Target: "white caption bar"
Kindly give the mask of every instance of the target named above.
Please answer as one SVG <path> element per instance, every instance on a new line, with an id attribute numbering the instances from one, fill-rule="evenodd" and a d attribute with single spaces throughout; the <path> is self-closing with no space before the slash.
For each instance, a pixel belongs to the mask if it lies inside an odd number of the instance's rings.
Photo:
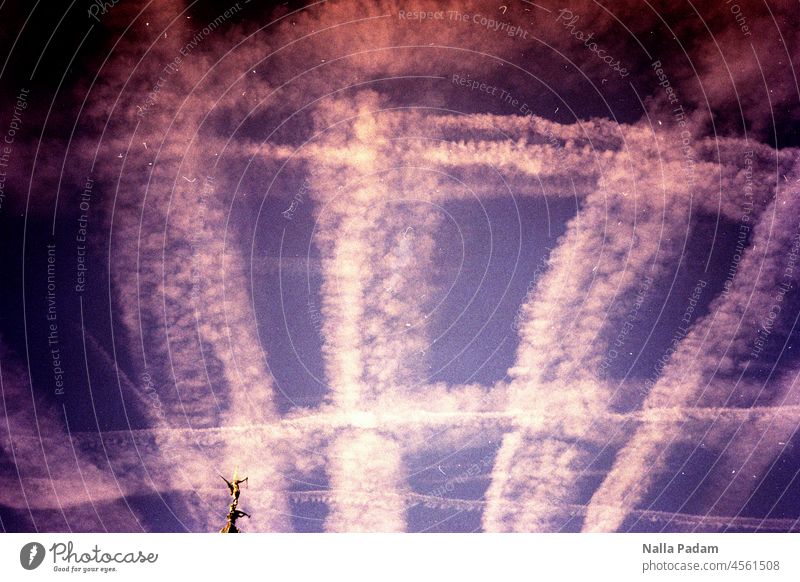
<path id="1" fill-rule="evenodd" d="M 247 575 L 259 580 L 320 581 L 333 576 L 350 581 L 397 581 L 442 579 L 464 581 L 575 579 L 579 576 L 620 580 L 800 580 L 799 536 L 791 534 L 428 534 L 250 534 L 232 535 L 210 534 L 7 534 L 0 536 L 0 570 L 8 580 L 160 580 L 202 576 L 202 580 L 225 579 L 244 580 Z"/>

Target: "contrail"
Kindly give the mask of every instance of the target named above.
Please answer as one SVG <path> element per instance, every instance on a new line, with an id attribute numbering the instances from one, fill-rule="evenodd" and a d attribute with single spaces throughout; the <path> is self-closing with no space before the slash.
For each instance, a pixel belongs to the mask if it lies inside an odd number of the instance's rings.
<path id="1" fill-rule="evenodd" d="M 250 434 L 268 443 L 313 442 L 314 438 L 327 439 L 346 429 L 362 430 L 379 427 L 381 431 L 404 441 L 404 447 L 417 440 L 413 438 L 402 439 L 411 431 L 430 431 L 440 434 L 444 428 L 464 427 L 465 431 L 478 432 L 494 427 L 505 433 L 520 428 L 536 428 L 560 419 L 563 415 L 538 416 L 503 408 L 496 410 L 426 410 L 416 408 L 409 403 L 396 403 L 397 410 L 383 412 L 381 407 L 374 413 L 340 411 L 332 407 L 318 413 L 303 412 L 282 418 L 278 423 L 237 425 L 202 428 L 174 428 L 158 426 L 139 429 L 96 432 L 71 431 L 71 439 L 78 448 L 99 449 L 102 438 L 108 450 L 122 455 L 124 448 L 132 448 L 134 440 L 143 451 L 157 452 L 159 441 L 171 449 L 200 443 L 204 446 L 214 447 L 229 440 L 240 440 Z M 711 421 L 731 431 L 745 423 L 790 422 L 800 416 L 800 404 L 785 404 L 772 406 L 757 406 L 748 408 L 694 407 L 636 410 L 625 413 L 607 413 L 599 417 L 605 425 L 610 425 L 621 431 L 644 425 L 653 425 L 657 428 L 681 423 L 703 426 Z M 446 405 L 454 408 L 459 405 L 459 391 L 467 391 L 469 387 L 450 387 L 445 395 L 436 391 L 440 385 L 422 387 L 442 399 L 450 397 Z M 21 440 L 40 440 L 35 433 L 19 430 L 13 438 Z M 43 434 L 42 441 L 47 446 L 62 438 Z M 463 402 L 468 405 L 476 403 L 476 398 L 472 396 Z M 416 448 L 433 447 L 438 443 L 418 444 Z M 606 442 L 607 436 L 596 442 Z"/>
<path id="2" fill-rule="evenodd" d="M 703 491 L 704 507 L 709 507 L 708 513 L 726 515 L 737 515 L 743 510 L 753 493 L 759 488 L 788 446 L 800 426 L 797 404 L 800 400 L 797 383 L 797 375 L 800 371 L 796 369 L 778 378 L 771 379 L 769 389 L 774 412 L 736 425 L 732 435 L 729 429 L 723 433 L 730 436 L 721 448 L 713 467 L 696 489 Z M 766 385 L 760 389 L 766 392 Z"/>
<path id="3" fill-rule="evenodd" d="M 54 407 L 34 398 L 28 382 L 2 341 L 0 341 L 0 361 L 2 365 L 0 416 L 5 420 L 0 438 L 0 451 L 5 457 L 14 461 L 16 474 L 4 488 L 0 503 L 27 513 L 36 531 L 101 531 L 105 529 L 134 531 L 142 530 L 141 516 L 126 502 L 118 507 L 116 514 L 105 520 L 100 516 L 94 502 L 94 496 L 119 498 L 123 491 L 120 482 L 110 470 L 109 460 L 105 455 L 94 463 L 77 454 L 65 432 Z M 47 500 L 49 507 L 56 510 L 43 515 L 32 513 L 43 500 Z M 75 514 L 68 507 L 72 499 L 83 499 L 84 510 Z"/>
<path id="4" fill-rule="evenodd" d="M 628 336 L 640 320 L 639 312 L 647 305 L 656 282 L 671 278 L 670 270 L 684 249 L 693 224 L 691 210 L 695 200 L 712 200 L 713 180 L 696 170 L 690 175 L 677 170 L 676 149 L 661 151 L 656 136 L 647 134 L 640 123 L 640 128 L 623 130 L 623 149 L 607 164 L 599 182 L 606 186 L 587 196 L 581 213 L 570 224 L 567 232 L 549 258 L 549 269 L 525 310 L 516 365 L 512 369 L 512 406 L 528 410 L 542 408 L 565 411 L 565 421 L 536 430 L 527 430 L 522 437 L 507 436 L 502 447 L 520 446 L 518 453 L 504 451 L 498 457 L 497 478 L 487 494 L 490 502 L 483 520 L 487 530 L 546 531 L 559 528 L 573 516 L 565 514 L 552 499 L 568 502 L 590 485 L 579 483 L 583 471 L 588 470 L 601 449 L 574 442 L 594 433 L 607 434 L 608 424 L 602 421 L 613 397 L 612 384 L 606 378 L 620 352 L 635 350 Z M 536 509 L 529 515 L 502 513 L 503 501 L 508 493 L 539 501 L 528 505 Z M 728 164 L 718 171 L 721 177 L 730 175 L 737 159 L 749 153 L 742 141 L 737 149 L 726 143 Z M 752 216 L 758 216 L 762 208 L 755 204 L 756 195 L 750 190 L 748 197 L 740 196 L 737 202 L 750 204 Z M 629 151 L 637 152 L 637 164 L 632 164 L 624 155 Z M 608 207 L 614 207 L 614 223 L 608 220 Z M 542 457 L 542 450 L 555 457 Z M 516 471 L 520 481 L 510 476 Z M 641 164 L 641 156 L 649 161 Z M 676 131 L 669 138 L 677 139 Z"/>
<path id="5" fill-rule="evenodd" d="M 630 349 L 618 329 L 629 329 L 639 320 L 636 313 L 646 305 L 656 277 L 660 277 L 677 254 L 688 230 L 689 218 L 684 204 L 666 205 L 659 198 L 645 195 L 650 192 L 669 191 L 671 197 L 691 197 L 688 186 L 677 180 L 668 183 L 663 173 L 635 167 L 621 156 L 606 166 L 601 182 L 606 186 L 589 195 L 580 214 L 570 222 L 566 233 L 548 259 L 549 267 L 530 302 L 526 304 L 515 366 L 509 372 L 512 378 L 510 406 L 521 410 L 558 411 L 564 418 L 505 437 L 496 461 L 495 479 L 487 492 L 488 505 L 482 520 L 487 531 L 553 531 L 561 528 L 574 517 L 562 508 L 576 501 L 582 472 L 590 469 L 599 450 L 580 441 L 599 430 L 613 394 L 603 372 L 604 357 L 612 350 Z M 654 159 L 662 159 L 648 135 L 629 133 L 624 146 Z M 506 501 L 519 495 L 524 501 L 524 512 L 508 511 Z M 685 233 L 669 243 L 658 233 Z M 615 223 L 608 224 L 607 206 L 615 206 Z"/>
<path id="6" fill-rule="evenodd" d="M 484 521 L 500 528 L 506 517 L 491 517 L 511 490 L 523 491 L 522 482 L 552 462 L 548 484 L 530 484 L 533 511 L 510 519 L 548 529 L 552 496 L 567 504 L 576 489 L 570 481 L 585 472 L 608 437 L 592 435 L 593 423 L 625 433 L 638 423 L 671 422 L 668 411 L 650 411 L 624 418 L 608 411 L 611 386 L 597 377 L 610 340 L 656 279 L 663 279 L 689 229 L 688 200 L 713 206 L 714 196 L 693 196 L 681 173 L 681 158 L 673 151 L 661 152 L 644 126 L 619 129 L 606 122 L 582 135 L 580 126 L 563 126 L 496 116 L 474 122 L 463 119 L 376 112 L 380 104 L 365 92 L 358 107 L 336 101 L 320 116 L 335 122 L 357 115 L 346 127 L 330 127 L 318 141 L 303 148 L 296 157 L 309 163 L 318 217 L 317 242 L 321 252 L 324 351 L 334 416 L 317 415 L 291 425 L 278 421 L 272 401 L 272 385 L 258 337 L 246 275 L 247 267 L 236 242 L 217 236 L 227 222 L 225 184 L 213 176 L 204 177 L 204 162 L 219 145 L 214 137 L 197 144 L 182 128 L 200 125 L 183 118 L 168 142 L 148 137 L 158 154 L 181 158 L 180 168 L 153 172 L 147 189 L 148 207 L 119 206 L 114 234 L 128 244 L 117 247 L 114 275 L 128 332 L 148 350 L 151 373 L 175 379 L 175 389 L 161 392 L 169 420 L 182 418 L 192 429 L 231 426 L 264 427 L 258 449 L 265 449 L 288 431 L 307 431 L 333 440 L 330 451 L 337 451 L 337 438 L 367 452 L 374 446 L 369 435 L 380 426 L 388 449 L 406 440 L 401 427 L 415 424 L 401 415 L 375 415 L 375 411 L 394 407 L 390 395 L 399 391 L 428 400 L 421 373 L 427 338 L 424 306 L 437 289 L 424 276 L 431 263 L 439 217 L 425 205 L 452 198 L 452 189 L 426 167 L 445 167 L 457 174 L 491 166 L 538 183 L 523 195 L 573 195 L 552 187 L 569 176 L 580 184 L 583 207 L 549 260 L 550 268 L 526 312 L 506 415 L 484 410 L 444 417 L 429 415 L 416 425 L 430 427 L 450 421 L 467 430 L 490 426 L 519 432 L 505 437 Z M 266 468 L 231 430 L 218 431 L 226 453 L 222 455 L 191 446 L 198 455 L 190 464 L 197 469 L 222 457 L 251 470 L 253 482 L 280 491 L 286 455 L 272 455 Z M 416 118 L 441 127 L 458 124 L 485 135 L 455 144 L 427 139 L 391 141 L 386 128 L 413 123 Z M 709 143 L 701 146 L 697 188 L 707 192 L 721 180 L 738 189 L 742 181 L 732 160 L 742 152 L 727 142 L 722 166 L 712 166 Z M 376 474 L 399 479 L 384 486 L 402 490 L 401 455 L 396 455 L 392 467 L 377 467 Z M 340 500 L 329 521 L 331 527 L 348 528 L 347 504 Z M 262 154 L 273 161 L 295 155 L 292 147 L 266 145 Z M 167 340 L 163 345 L 140 338 L 137 330 L 164 327 Z M 281 498 L 265 498 L 263 507 L 276 507 L 274 529 L 285 528 Z M 416 169 L 404 181 L 391 174 L 390 167 L 401 162 Z M 346 471 L 332 469 L 340 491 L 351 490 Z M 515 142 L 487 130 L 493 124 L 505 129 Z M 586 147 L 596 154 L 597 164 L 584 164 Z M 729 217 L 739 207 L 726 201 L 721 210 Z M 198 208 L 195 214 L 161 210 L 184 207 Z M 616 223 L 608 223 L 609 204 L 619 215 Z M 385 524 L 392 530 L 399 521 L 387 514 Z M 194 182 L 179 179 L 181 175 L 201 176 Z M 566 444 L 564 439 L 583 439 L 582 445 Z M 580 290 L 564 298 L 566 286 Z M 766 193 L 755 194 L 763 207 Z"/>
<path id="7" fill-rule="evenodd" d="M 712 302 L 710 314 L 695 324 L 683 341 L 644 403 L 644 410 L 666 406 L 675 407 L 690 406 L 702 401 L 730 402 L 736 392 L 721 393 L 709 392 L 708 387 L 716 374 L 740 377 L 754 360 L 753 350 L 766 318 L 770 317 L 786 275 L 787 258 L 799 233 L 797 214 L 800 209 L 800 198 L 792 180 L 787 188 L 780 187 L 775 200 L 763 215 L 754 231 L 752 243 L 742 257 L 739 273 L 758 274 L 755 279 L 741 276 L 735 278 L 729 292 L 718 297 Z M 703 433 L 684 434 L 679 424 L 659 430 L 645 425 L 620 453 L 609 476 L 594 494 L 584 526 L 586 531 L 613 531 L 620 527 L 631 509 L 641 504 L 649 485 L 665 468 L 665 455 L 670 445 L 680 442 L 695 442 Z M 800 273 L 796 268 L 788 273 L 788 281 L 795 284 Z M 769 324 L 771 332 L 781 333 L 781 319 Z"/>
<path id="8" fill-rule="evenodd" d="M 412 135 L 388 138 L 383 145 L 391 148 L 394 159 L 402 159 L 408 168 L 424 168 L 434 173 L 461 177 L 475 189 L 468 192 L 450 188 L 428 190 L 418 187 L 415 194 L 422 192 L 433 201 L 472 199 L 476 194 L 485 199 L 509 196 L 503 188 L 481 189 L 487 170 L 500 172 L 516 196 L 580 197 L 582 201 L 603 186 L 604 173 L 611 167 L 621 168 L 627 177 L 640 173 L 660 179 L 656 185 L 639 188 L 641 195 L 656 194 L 652 204 L 680 205 L 690 199 L 686 192 L 685 159 L 676 145 L 679 141 L 677 129 L 662 129 L 668 136 L 663 149 L 655 145 L 658 139 L 644 121 L 633 125 L 620 125 L 611 120 L 594 120 L 589 124 L 561 125 L 536 116 L 528 117 L 501 115 L 458 116 L 389 111 L 380 113 L 382 124 L 388 127 L 416 128 Z M 750 188 L 756 212 L 762 212 L 774 194 L 775 163 L 780 174 L 791 171 L 794 158 L 790 150 L 777 151 L 766 145 L 734 138 L 697 138 L 694 143 L 695 167 L 692 178 L 695 190 L 707 193 L 690 197 L 694 211 L 717 213 L 735 221 L 741 216 L 741 198 L 734 193 Z M 336 144 L 314 142 L 297 151 L 287 146 L 275 144 L 246 144 L 237 146 L 244 155 L 256 155 L 262 160 L 304 162 L 314 166 L 322 162 L 341 169 L 360 164 L 361 160 Z M 457 128 L 458 135 L 448 138 L 419 135 L 420 126 L 450 133 Z M 752 153 L 753 164 L 748 177 L 740 170 L 744 150 Z M 336 195 L 323 188 L 317 195 L 323 201 Z M 722 197 L 717 193 L 721 187 L 735 195 Z M 579 186 L 575 191 L 564 186 L 571 181 Z M 613 193 L 612 184 L 605 184 L 608 193 Z"/>
<path id="9" fill-rule="evenodd" d="M 331 403 L 335 410 L 356 415 L 370 415 L 377 394 L 385 392 L 392 381 L 403 384 L 403 344 L 392 341 L 393 335 L 405 332 L 405 326 L 397 330 L 397 317 L 414 316 L 414 312 L 402 314 L 408 302 L 396 302 L 393 293 L 408 293 L 403 289 L 405 272 L 398 270 L 399 280 L 387 280 L 381 271 L 392 264 L 385 254 L 391 227 L 390 190 L 376 172 L 385 168 L 383 129 L 371 112 L 379 108 L 374 94 L 364 93 L 360 104 L 353 108 L 343 102 L 336 102 L 316 114 L 322 128 L 326 130 L 326 145 L 339 149 L 354 165 L 343 166 L 318 159 L 312 179 L 312 192 L 334 192 L 330 200 L 320 200 L 317 243 L 321 251 L 323 275 L 322 302 L 324 345 L 327 373 L 332 388 Z M 331 487 L 335 492 L 325 524 L 326 531 L 402 531 L 405 527 L 405 508 L 403 503 L 379 502 L 372 498 L 377 493 L 401 492 L 403 485 L 402 457 L 397 442 L 367 424 L 363 429 L 346 429 L 334 437 L 327 449 Z M 344 129 L 327 125 L 355 115 Z"/>
<path id="10" fill-rule="evenodd" d="M 272 380 L 260 342 L 250 294 L 247 263 L 241 250 L 246 247 L 237 230 L 228 228 L 228 206 L 235 193 L 224 177 L 231 174 L 222 162 L 214 163 L 225 142 L 203 125 L 208 115 L 208 95 L 186 91 L 186 87 L 162 68 L 184 48 L 181 31 L 186 31 L 187 21 L 166 5 L 152 25 L 161 24 L 161 16 L 174 18 L 172 34 L 152 47 L 150 58 L 142 59 L 135 41 L 120 42 L 103 81 L 123 88 L 116 103 L 103 92 L 92 93 L 86 109 L 94 117 L 112 104 L 120 110 L 146 95 L 159 75 L 169 77 L 154 101 L 131 122 L 124 114 L 107 120 L 101 140 L 91 134 L 75 146 L 76 153 L 102 177 L 120 176 L 115 187 L 132 195 L 114 196 L 107 215 L 110 233 L 109 258 L 116 324 L 122 324 L 125 333 L 115 333 L 116 352 L 125 353 L 129 368 L 120 374 L 139 378 L 121 388 L 127 392 L 147 384 L 148 398 L 138 402 L 138 412 L 161 432 L 152 432 L 141 470 L 163 469 L 162 461 L 173 464 L 168 470 L 181 476 L 181 487 L 198 489 L 217 480 L 216 473 L 232 471 L 235 465 L 251 470 L 250 482 L 280 491 L 283 460 L 277 449 L 265 460 L 224 431 L 215 446 L 204 446 L 195 432 L 186 433 L 177 455 L 173 428 L 209 428 L 222 425 L 267 424 L 276 420 Z M 254 527 L 265 530 L 288 530 L 285 500 L 277 496 L 253 502 Z M 220 508 L 188 504 L 189 519 L 185 527 L 202 531 L 218 527 Z M 128 450 L 112 460 L 113 470 L 129 476 L 132 469 Z M 136 68 L 113 66 L 121 61 L 136 63 Z M 181 74 L 191 71 L 188 62 L 181 66 Z M 230 103 L 216 103 L 220 107 L 231 107 Z"/>

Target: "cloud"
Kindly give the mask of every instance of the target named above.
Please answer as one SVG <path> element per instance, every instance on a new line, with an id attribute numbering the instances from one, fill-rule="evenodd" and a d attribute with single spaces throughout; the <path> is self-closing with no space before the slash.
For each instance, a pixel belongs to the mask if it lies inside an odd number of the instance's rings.
<path id="1" fill-rule="evenodd" d="M 52 497 L 41 474 L 29 483 L 44 508 L 63 508 L 46 527 L 57 527 L 90 491 L 70 473 L 71 458 L 97 487 L 98 504 L 158 490 L 154 474 L 186 502 L 185 527 L 196 531 L 216 527 L 218 472 L 237 467 L 251 477 L 252 530 L 288 530 L 290 474 L 328 468 L 331 481 L 329 530 L 405 530 L 406 455 L 463 446 L 478 434 L 503 440 L 486 500 L 486 530 L 555 530 L 579 516 L 601 451 L 625 445 L 586 513 L 586 529 L 615 529 L 627 515 L 654 516 L 635 507 L 646 498 L 638 489 L 642 462 L 665 469 L 656 458 L 685 423 L 690 441 L 713 420 L 733 436 L 709 482 L 717 489 L 744 451 L 746 472 L 764 473 L 772 448 L 764 443 L 790 435 L 789 386 L 784 375 L 768 409 L 739 413 L 715 374 L 733 376 L 744 369 L 759 322 L 769 315 L 792 231 L 793 189 L 774 190 L 785 174 L 794 181 L 796 150 L 766 147 L 774 114 L 778 123 L 796 113 L 797 81 L 787 82 L 781 59 L 797 54 L 799 34 L 781 28 L 791 8 L 761 9 L 742 1 L 750 27 L 786 34 L 761 34 L 745 43 L 728 6 L 703 6 L 697 19 L 676 2 L 653 8 L 626 1 L 609 8 L 587 1 L 570 5 L 577 26 L 628 67 L 630 83 L 593 55 L 555 7 L 519 3 L 504 10 L 481 3 L 420 3 L 413 8 L 443 12 L 427 22 L 405 17 L 403 2 L 338 2 L 298 10 L 247 7 L 240 17 L 218 20 L 175 3 L 114 6 L 100 26 L 105 50 L 78 63 L 90 72 L 68 91 L 83 113 L 53 111 L 54 123 L 41 144 L 19 140 L 19 158 L 41 159 L 34 174 L 21 162 L 11 171 L 16 184 L 34 183 L 30 215 L 49 221 L 55 199 L 92 174 L 98 182 L 93 244 L 108 253 L 115 346 L 121 390 L 145 431 L 70 438 L 59 445 Z M 457 200 L 483 201 L 512 196 L 575 200 L 578 210 L 547 260 L 548 269 L 522 310 L 519 348 L 508 378 L 494 386 L 446 386 L 428 379 L 431 311 L 444 294 L 437 276 L 442 205 Z M 278 414 L 269 359 L 260 334 L 275 322 L 258 319 L 253 294 L 261 279 L 275 277 L 274 258 L 260 259 L 254 246 L 264 208 L 283 194 L 278 174 L 309 178 L 318 257 L 289 260 L 290 270 L 321 275 L 322 348 L 329 391 L 321 407 Z M 655 288 L 671 278 L 701 217 L 740 222 L 747 206 L 748 221 L 760 223 L 732 286 L 688 336 L 640 410 L 626 416 L 612 409 L 617 386 L 603 374 L 610 348 L 621 350 Z M 19 454 L 22 473 L 41 465 L 48 450 L 32 438 L 12 445 L 15 434 L 38 420 L 15 410 L 5 454 Z M 687 116 L 677 121 L 652 70 L 652 60 L 661 59 Z M 720 511 L 732 510 L 749 492 L 741 478 L 725 485 L 721 499 L 706 498 Z M 51 410 L 38 421 L 43 433 L 61 439 L 60 413 Z M 651 31 L 686 49 L 661 56 L 650 44 Z M 143 376 L 152 379 L 160 407 L 150 406 L 139 390 Z M 500 96 L 452 82 L 456 74 L 499 89 Z M 114 528 L 133 527 L 140 516 L 132 509 Z M 631 87 L 649 109 L 613 105 L 632 100 Z M 755 400 L 756 382 L 744 383 L 745 400 Z M 74 527 L 97 527 L 81 512 Z M 24 377 L 14 378 L 13 391 L 26 386 Z M 23 197 L 8 201 L 15 211 Z"/>
<path id="2" fill-rule="evenodd" d="M 779 182 L 777 195 L 754 229 L 752 241 L 741 259 L 738 274 L 728 292 L 720 295 L 712 302 L 709 314 L 696 323 L 683 341 L 645 400 L 644 408 L 695 406 L 700 403 L 730 401 L 734 398 L 728 387 L 716 392 L 708 392 L 709 382 L 718 374 L 734 380 L 759 358 L 755 349 L 765 332 L 783 334 L 790 314 L 779 315 L 776 320 L 769 314 L 777 314 L 783 299 L 783 285 L 796 285 L 800 273 L 791 265 L 798 232 L 796 213 L 797 204 L 796 167 L 791 181 Z M 619 454 L 607 479 L 594 494 L 584 528 L 589 531 L 618 529 L 630 509 L 639 505 L 653 479 L 665 470 L 665 448 L 680 442 L 696 442 L 698 433 L 683 433 L 680 424 L 658 430 L 647 427 L 635 435 Z M 747 438 L 730 443 L 738 449 L 730 452 L 739 456 L 750 453 Z M 756 394 L 745 394 L 740 401 L 743 406 L 751 405 Z"/>
<path id="3" fill-rule="evenodd" d="M 328 451 L 331 492 L 330 512 L 325 525 L 327 531 L 393 532 L 405 530 L 405 503 L 402 494 L 404 476 L 402 470 L 401 452 L 395 440 L 381 436 L 374 431 L 349 431 L 337 438 Z"/>
<path id="4" fill-rule="evenodd" d="M 532 411 L 562 410 L 564 418 L 555 425 L 506 439 L 497 464 L 498 481 L 491 486 L 484 524 L 487 529 L 511 527 L 517 531 L 547 531 L 561 526 L 569 516 L 557 503 L 572 502 L 580 490 L 577 482 L 596 459 L 597 450 L 567 443 L 589 439 L 603 424 L 601 415 L 611 407 L 613 385 L 605 381 L 605 360 L 626 348 L 626 341 L 656 285 L 670 275 L 670 270 L 678 263 L 695 222 L 692 209 L 711 213 L 716 198 L 719 209 L 725 208 L 730 219 L 741 216 L 743 207 L 755 221 L 770 197 L 765 191 L 766 179 L 756 195 L 750 186 L 756 172 L 766 178 L 769 174 L 769 159 L 762 148 L 757 158 L 746 142 L 724 144 L 725 164 L 714 168 L 719 183 L 726 182 L 725 204 L 714 192 L 718 186 L 711 174 L 680 161 L 674 144 L 680 143 L 678 128 L 667 131 L 663 140 L 640 124 L 639 131 L 626 129 L 620 152 L 605 163 L 600 183 L 604 186 L 589 194 L 548 261 L 548 270 L 524 312 L 517 361 L 511 371 L 511 407 Z M 542 512 L 495 514 L 507 495 L 518 497 Z M 747 177 L 736 170 L 743 160 L 756 158 Z M 642 430 L 651 437 L 661 429 L 647 425 Z M 713 150 L 706 144 L 697 149 L 709 155 Z M 786 165 L 792 157 L 783 155 L 779 163 Z M 597 504 L 605 508 L 613 503 L 601 500 Z"/>
<path id="5" fill-rule="evenodd" d="M 109 460 L 107 454 L 95 464 L 86 461 L 67 436 L 64 413 L 41 397 L 36 397 L 30 386 L 23 366 L 6 347 L 4 342 L 0 342 L 0 362 L 2 366 L 2 417 L 5 421 L 0 438 L 0 454 L 15 467 L 15 474 L 8 476 L 8 480 L 0 495 L 0 504 L 16 509 L 29 520 L 32 528 L 37 531 L 133 531 L 142 530 L 142 515 L 128 504 L 119 508 L 115 514 L 103 517 L 99 514 L 95 503 L 120 496 L 123 486 L 112 472 L 108 472 Z M 84 511 L 73 511 L 75 505 L 83 505 Z M 45 507 L 51 511 L 42 512 Z"/>

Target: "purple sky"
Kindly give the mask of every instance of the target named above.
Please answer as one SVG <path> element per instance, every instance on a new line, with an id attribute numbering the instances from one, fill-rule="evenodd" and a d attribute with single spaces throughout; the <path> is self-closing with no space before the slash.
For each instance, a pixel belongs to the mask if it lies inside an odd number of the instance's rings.
<path id="1" fill-rule="evenodd" d="M 794 67 L 800 56 L 795 4 L 768 2 L 435 2 L 293 2 L 271 7 L 244 2 L 81 3 L 61 8 L 2 4 L 0 40 L 0 245 L 5 269 L 0 316 L 0 526 L 5 531 L 216 531 L 224 524 L 228 496 L 218 473 L 250 476 L 241 498 L 244 531 L 786 531 L 800 528 L 800 396 L 796 330 L 800 311 L 800 91 Z"/>

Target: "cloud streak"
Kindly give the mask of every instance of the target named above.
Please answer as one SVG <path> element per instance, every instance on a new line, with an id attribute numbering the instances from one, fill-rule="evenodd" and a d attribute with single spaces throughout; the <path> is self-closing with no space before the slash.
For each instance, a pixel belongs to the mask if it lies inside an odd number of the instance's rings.
<path id="1" fill-rule="evenodd" d="M 774 321 L 771 314 L 776 314 L 775 304 L 783 302 L 782 285 L 796 285 L 798 274 L 796 269 L 786 270 L 797 233 L 797 188 L 794 180 L 780 185 L 776 197 L 754 230 L 752 242 L 742 257 L 739 268 L 740 276 L 734 279 L 730 292 L 717 297 L 711 305 L 711 313 L 697 323 L 685 338 L 645 400 L 644 408 L 649 409 L 667 406 L 680 407 L 712 402 L 736 402 L 744 406 L 751 405 L 759 393 L 740 395 L 728 388 L 719 391 L 709 390 L 711 380 L 718 374 L 736 380 L 754 363 L 754 348 L 767 320 L 770 332 L 784 334 L 790 318 L 788 313 Z M 664 447 L 686 440 L 694 440 L 698 434 L 681 435 L 681 425 L 675 425 L 668 430 L 655 431 L 650 427 L 633 436 L 630 443 L 619 453 L 614 467 L 605 482 L 595 493 L 584 526 L 589 531 L 614 530 L 620 527 L 630 508 L 641 502 L 648 485 L 664 468 Z M 737 456 L 747 451 L 748 438 L 732 441 Z M 641 473 L 641 467 L 647 467 L 645 474 Z"/>

